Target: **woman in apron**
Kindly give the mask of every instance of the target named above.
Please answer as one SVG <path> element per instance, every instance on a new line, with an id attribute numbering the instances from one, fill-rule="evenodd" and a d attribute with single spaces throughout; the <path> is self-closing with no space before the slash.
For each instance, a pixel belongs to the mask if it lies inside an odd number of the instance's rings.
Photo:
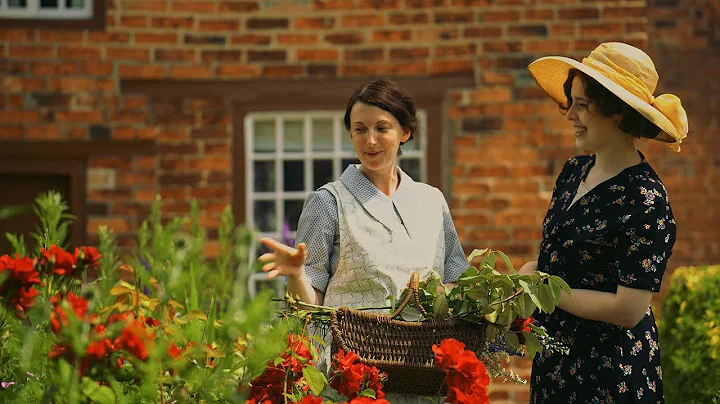
<path id="1" fill-rule="evenodd" d="M 402 144 L 410 140 L 418 129 L 415 106 L 410 96 L 394 82 L 386 79 L 379 79 L 364 84 L 352 95 L 347 105 L 344 122 L 360 164 L 348 166 L 340 178 L 311 193 L 306 200 L 299 221 L 295 249 L 271 239 L 262 239 L 263 244 L 274 251 L 259 257 L 270 277 L 286 276 L 288 293 L 302 301 L 332 307 L 345 306 L 355 308 L 391 306 L 405 288 L 413 272 L 418 271 L 422 280 L 435 270 L 450 287 L 469 266 L 460 243 L 444 196 L 437 188 L 415 181 L 398 167 L 397 160 Z M 386 398 L 393 403 L 428 402 L 428 398 L 388 394 Z M 329 338 L 326 338 L 327 346 L 319 361 L 319 368 L 327 367 L 330 357 Z"/>

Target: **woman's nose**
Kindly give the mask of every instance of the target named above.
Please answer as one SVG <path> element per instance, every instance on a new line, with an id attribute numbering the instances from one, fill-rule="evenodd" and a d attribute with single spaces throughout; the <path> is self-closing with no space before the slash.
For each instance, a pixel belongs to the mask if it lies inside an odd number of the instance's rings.
<path id="1" fill-rule="evenodd" d="M 571 120 L 576 120 L 577 118 L 577 114 L 575 109 L 575 105 L 574 104 L 570 106 L 570 107 L 565 115 L 566 119 Z"/>

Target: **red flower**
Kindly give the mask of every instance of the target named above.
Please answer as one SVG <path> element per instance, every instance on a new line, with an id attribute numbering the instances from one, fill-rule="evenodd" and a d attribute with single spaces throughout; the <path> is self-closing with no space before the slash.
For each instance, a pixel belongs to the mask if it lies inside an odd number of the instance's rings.
<path id="1" fill-rule="evenodd" d="M 529 317 L 525 319 L 518 317 L 512 323 L 510 329 L 516 332 L 531 332 L 532 330 L 530 326 L 533 322 L 533 317 Z"/>
<path id="2" fill-rule="evenodd" d="M 22 286 L 29 287 L 35 284 L 40 284 L 39 273 L 35 268 L 35 261 L 33 258 L 21 257 L 16 253 L 16 258 L 12 259 L 7 255 L 0 256 L 0 272 L 8 270 L 10 274 L 6 282 L 14 281 Z"/>
<path id="3" fill-rule="evenodd" d="M 16 291 L 17 295 L 12 301 L 15 305 L 19 317 L 23 318 L 25 314 L 30 307 L 34 306 L 35 302 L 35 297 L 39 295 L 39 292 L 33 287 L 28 288 L 22 287 Z"/>
<path id="4" fill-rule="evenodd" d="M 171 342 L 170 346 L 168 348 L 168 354 L 171 358 L 175 359 L 179 357 L 183 352 L 183 349 L 181 349 L 177 346 L 175 342 Z"/>
<path id="5" fill-rule="evenodd" d="M 131 317 L 132 312 L 122 312 L 118 313 L 115 313 L 108 317 L 107 324 L 109 325 L 113 324 L 117 322 L 123 322 Z"/>
<path id="6" fill-rule="evenodd" d="M 75 255 L 84 264 L 85 268 L 92 269 L 96 269 L 100 264 L 99 260 L 102 256 L 95 247 L 85 247 L 77 248 L 76 246 Z"/>
<path id="7" fill-rule="evenodd" d="M 330 382 L 330 387 L 336 390 L 341 394 L 349 398 L 355 397 L 360 390 L 361 383 L 365 380 L 365 374 L 369 368 L 365 365 L 358 363 L 353 363 L 360 357 L 352 351 L 346 355 L 342 349 L 339 349 L 333 360 L 333 366 L 334 370 Z"/>
<path id="8" fill-rule="evenodd" d="M 323 404 L 323 402 L 321 398 L 313 396 L 305 396 L 301 401 L 293 403 L 294 404 Z"/>
<path id="9" fill-rule="evenodd" d="M 152 336 L 146 331 L 144 323 L 141 321 L 135 320 L 128 323 L 123 330 L 120 337 L 117 338 L 114 342 L 115 346 L 132 354 L 141 360 L 146 361 L 148 357 L 148 350 L 146 344 L 152 341 Z"/>
<path id="10" fill-rule="evenodd" d="M 348 404 L 390 404 L 390 402 L 386 400 L 381 398 L 375 399 L 368 397 L 363 397 L 358 397 L 354 398 L 347 403 Z"/>
<path id="11" fill-rule="evenodd" d="M 286 359 L 281 366 L 285 368 L 290 367 L 295 372 L 302 373 L 302 369 L 305 364 L 313 365 L 312 354 L 309 348 L 310 344 L 311 344 L 307 338 L 301 335 L 289 334 L 288 337 L 288 348 L 280 356 Z"/>
<path id="12" fill-rule="evenodd" d="M 447 377 L 446 382 L 448 386 L 448 394 L 445 401 L 454 404 L 489 404 L 488 386 L 490 381 L 484 364 L 480 362 L 474 352 L 464 349 L 464 344 L 454 339 L 446 339 L 441 342 L 440 346 L 433 345 L 432 349 L 435 353 L 435 366 L 445 371 Z"/>
<path id="13" fill-rule="evenodd" d="M 159 326 L 159 320 L 154 319 L 151 317 L 149 317 L 144 320 L 144 321 L 148 326 L 155 327 Z"/>
<path id="14" fill-rule="evenodd" d="M 92 342 L 91 341 L 86 350 L 86 356 L 95 360 L 99 360 L 103 358 L 107 354 L 109 350 L 112 350 L 113 346 L 112 342 L 108 339 L 104 339 Z"/>
<path id="15" fill-rule="evenodd" d="M 55 359 L 61 356 L 66 352 L 67 348 L 63 345 L 58 344 L 54 344 L 51 348 L 51 350 L 48 355 L 49 359 Z"/>
<path id="16" fill-rule="evenodd" d="M 76 266 L 77 262 L 77 249 L 75 255 L 65 251 L 61 248 L 53 244 L 48 251 L 42 247 L 41 252 L 43 257 L 42 261 L 43 265 L 52 265 L 52 273 L 59 275 L 63 275 L 72 276 L 75 272 L 77 268 Z"/>
<path id="17" fill-rule="evenodd" d="M 49 300 L 53 304 L 54 308 L 50 318 L 51 326 L 52 331 L 56 333 L 60 330 L 60 326 L 69 324 L 67 314 L 61 306 L 62 298 L 60 294 L 56 295 Z M 88 307 L 88 301 L 82 297 L 75 295 L 73 292 L 69 292 L 65 299 L 70 305 L 77 319 L 82 320 L 86 318 Z"/>

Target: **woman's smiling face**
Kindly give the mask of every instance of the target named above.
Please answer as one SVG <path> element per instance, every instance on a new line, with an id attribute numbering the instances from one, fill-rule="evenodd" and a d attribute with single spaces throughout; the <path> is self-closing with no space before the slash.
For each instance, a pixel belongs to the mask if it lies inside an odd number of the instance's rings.
<path id="1" fill-rule="evenodd" d="M 571 93 L 571 105 L 566 114 L 566 118 L 571 121 L 574 127 L 575 131 L 576 146 L 581 150 L 589 150 L 593 151 L 603 147 L 612 141 L 607 137 L 618 133 L 617 126 L 618 120 L 613 117 L 603 116 L 598 109 L 596 103 L 589 99 L 585 91 L 585 85 L 580 75 L 576 75 L 573 79 Z"/>
<path id="2" fill-rule="evenodd" d="M 350 114 L 350 135 L 356 153 L 363 167 L 370 171 L 381 171 L 390 169 L 397 164 L 397 154 L 401 143 L 409 139 L 411 132 L 404 129 L 393 114 L 376 106 L 361 102 L 357 102 L 352 108 Z"/>

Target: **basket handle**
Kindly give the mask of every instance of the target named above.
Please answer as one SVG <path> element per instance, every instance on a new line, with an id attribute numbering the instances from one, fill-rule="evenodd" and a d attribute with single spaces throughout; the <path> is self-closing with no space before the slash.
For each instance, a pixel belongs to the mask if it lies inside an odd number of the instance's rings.
<path id="1" fill-rule="evenodd" d="M 426 311 L 420 303 L 419 296 L 419 289 L 420 277 L 419 273 L 416 271 L 411 274 L 410 285 L 411 293 L 409 293 L 401 304 L 397 308 L 390 317 L 391 320 L 396 318 L 400 314 L 410 301 L 411 297 L 415 297 L 414 298 L 416 305 L 425 318 L 429 317 Z"/>

